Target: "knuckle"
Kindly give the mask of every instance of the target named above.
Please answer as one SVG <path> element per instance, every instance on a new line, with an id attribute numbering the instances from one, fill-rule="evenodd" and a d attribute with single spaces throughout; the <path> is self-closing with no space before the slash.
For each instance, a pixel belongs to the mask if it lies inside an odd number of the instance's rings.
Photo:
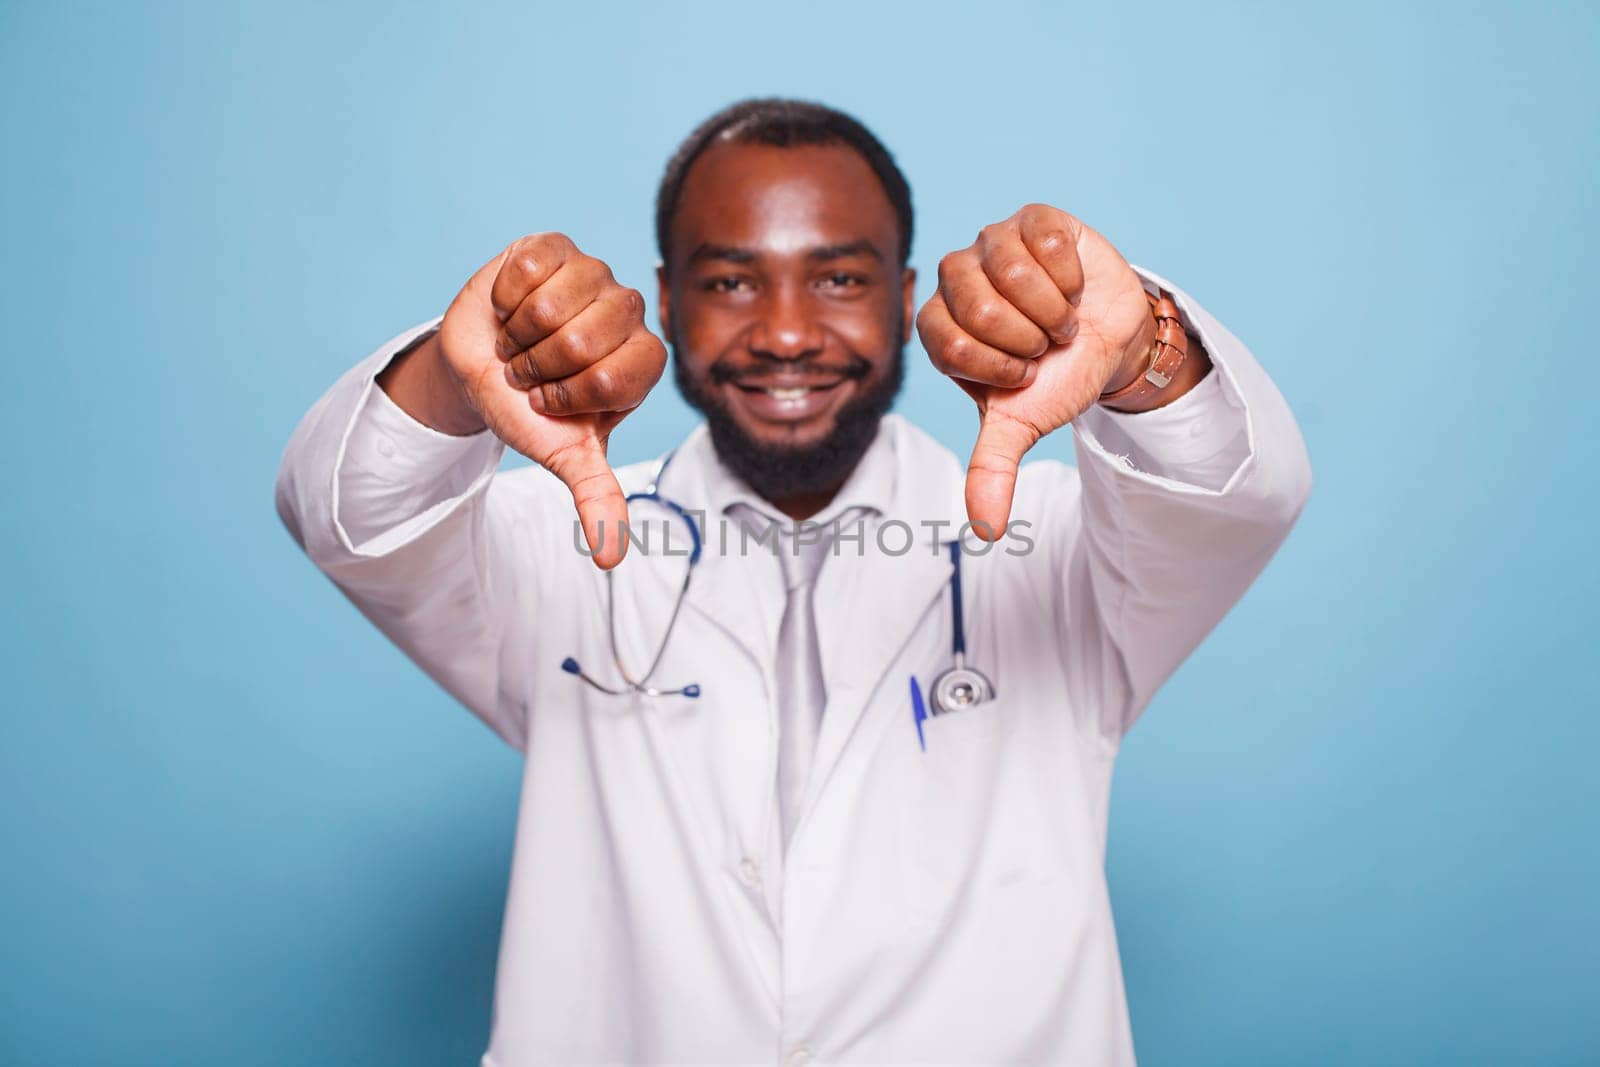
<path id="1" fill-rule="evenodd" d="M 962 367 L 970 363 L 975 356 L 976 350 L 974 342 L 964 334 L 958 334 L 948 339 L 941 348 L 945 364 L 950 368 Z"/>
<path id="2" fill-rule="evenodd" d="M 1033 202 L 1024 206 L 1019 215 L 1031 229 L 1037 230 L 1043 228 L 1066 229 L 1068 217 L 1065 212 L 1048 204 Z"/>
<path id="3" fill-rule="evenodd" d="M 555 347 L 564 358 L 576 364 L 586 364 L 590 359 L 591 343 L 586 333 L 580 330 L 564 329 L 555 335 Z"/>
<path id="4" fill-rule="evenodd" d="M 1058 255 L 1065 251 L 1069 244 L 1068 234 L 1062 229 L 1055 226 L 1045 231 L 1038 239 L 1040 251 L 1049 255 Z"/>
<path id="5" fill-rule="evenodd" d="M 530 236 L 529 240 L 531 244 L 543 250 L 561 252 L 573 250 L 575 247 L 573 243 L 565 234 L 555 231 L 545 231 Z"/>
<path id="6" fill-rule="evenodd" d="M 530 383 L 526 375 L 526 370 L 520 357 L 508 360 L 505 365 L 505 374 L 509 384 L 518 389 L 527 389 Z"/>
<path id="7" fill-rule="evenodd" d="M 1018 287 L 1026 283 L 1031 277 L 1034 269 L 1033 264 L 1021 258 L 1013 257 L 997 265 L 996 270 L 997 280 L 1008 287 Z"/>
<path id="8" fill-rule="evenodd" d="M 582 278 L 597 289 L 609 275 L 609 269 L 602 261 L 579 251 L 568 259 L 568 266 L 573 268 L 574 274 Z"/>
<path id="9" fill-rule="evenodd" d="M 523 352 L 509 363 L 523 387 L 532 387 L 541 383 L 544 377 L 534 354 L 531 349 Z"/>
<path id="10" fill-rule="evenodd" d="M 642 294 L 639 290 L 629 287 L 623 287 L 620 292 L 620 300 L 623 309 L 630 319 L 642 317 L 644 309 L 644 299 Z"/>
<path id="11" fill-rule="evenodd" d="M 512 361 L 527 349 L 528 347 L 515 331 L 503 330 L 497 335 L 495 346 L 497 357 L 503 361 Z"/>
<path id="12" fill-rule="evenodd" d="M 539 274 L 540 266 L 540 256 L 533 250 L 525 248 L 515 254 L 512 261 L 513 269 L 521 279 L 531 279 Z"/>
<path id="13" fill-rule="evenodd" d="M 571 391 L 565 381 L 559 380 L 542 384 L 541 389 L 547 412 L 560 412 L 568 410 L 571 402 Z"/>
<path id="14" fill-rule="evenodd" d="M 620 377 L 613 369 L 603 366 L 597 366 L 591 371 L 590 382 L 594 393 L 598 396 L 604 398 L 612 398 L 621 392 L 621 384 Z"/>
<path id="15" fill-rule="evenodd" d="M 563 443 L 553 448 L 543 462 L 545 467 L 565 482 L 569 473 L 579 460 L 579 451 L 577 443 Z"/>
<path id="16" fill-rule="evenodd" d="M 538 296 L 528 300 L 527 317 L 529 324 L 537 330 L 548 331 L 558 328 L 561 324 L 561 311 L 557 302 L 549 296 Z"/>
<path id="17" fill-rule="evenodd" d="M 991 300 L 981 300 L 973 305 L 969 310 L 967 316 L 968 322 L 971 328 L 981 331 L 988 331 L 998 326 L 1004 315 L 1003 309 L 998 302 Z"/>
<path id="18" fill-rule="evenodd" d="M 560 234 L 546 233 L 538 233 L 523 238 L 514 244 L 513 261 L 524 274 L 532 275 L 560 259 L 564 253 L 563 243 L 565 239 Z"/>

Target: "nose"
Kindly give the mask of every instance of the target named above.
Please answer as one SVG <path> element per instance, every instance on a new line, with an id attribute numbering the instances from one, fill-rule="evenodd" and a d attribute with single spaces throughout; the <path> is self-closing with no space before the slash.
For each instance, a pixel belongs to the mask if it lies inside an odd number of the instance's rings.
<path id="1" fill-rule="evenodd" d="M 747 339 L 751 353 L 759 358 L 789 362 L 796 362 L 819 355 L 824 347 L 823 331 L 806 292 L 785 286 L 772 289 L 765 295 Z"/>

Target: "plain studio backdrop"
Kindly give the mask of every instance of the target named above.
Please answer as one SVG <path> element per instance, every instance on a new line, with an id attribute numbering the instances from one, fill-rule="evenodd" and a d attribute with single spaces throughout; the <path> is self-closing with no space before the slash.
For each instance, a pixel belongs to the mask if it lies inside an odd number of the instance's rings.
<path id="1" fill-rule="evenodd" d="M 796 94 L 852 110 L 888 142 L 913 184 L 920 302 L 940 257 L 1031 199 L 1076 212 L 1130 257 L 1181 284 L 1251 346 L 1301 419 L 1317 481 L 1303 520 L 1263 577 L 1163 691 L 1126 741 L 1115 784 L 1108 863 L 1138 1049 L 1145 1064 L 1592 1064 L 1600 1054 L 1600 828 L 1594 376 L 1600 9 L 1591 4 L 1229 6 L 1165 3 L 740 5 L 248 6 L 0 3 L 0 280 L 5 590 L 0 768 L 0 1062 L 33 1065 L 473 1064 L 484 1046 L 519 782 L 520 759 L 392 649 L 294 548 L 271 507 L 276 463 L 296 419 L 340 373 L 390 335 L 441 310 L 468 275 L 519 234 L 559 228 L 653 298 L 652 200 L 666 155 L 703 115 L 743 95 Z M 977 430 L 973 407 L 913 346 L 901 410 L 965 456 Z M 664 451 L 695 422 L 667 379 L 614 438 L 618 464 Z M 1071 458 L 1065 429 L 1034 454 Z"/>

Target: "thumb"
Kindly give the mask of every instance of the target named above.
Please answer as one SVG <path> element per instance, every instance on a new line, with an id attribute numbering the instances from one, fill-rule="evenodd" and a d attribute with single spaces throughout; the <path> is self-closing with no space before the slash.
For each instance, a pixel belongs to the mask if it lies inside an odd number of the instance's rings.
<path id="1" fill-rule="evenodd" d="M 1039 438 L 1038 432 L 1024 422 L 991 409 L 983 414 L 979 433 L 969 464 L 965 489 L 965 499 L 968 516 L 979 536 L 991 541 L 999 538 L 1008 522 L 1019 465 L 1023 456 Z"/>
<path id="2" fill-rule="evenodd" d="M 588 547 L 597 566 L 608 570 L 620 563 L 626 551 L 627 536 L 625 531 L 628 515 L 624 494 L 606 456 L 605 444 L 597 438 L 585 437 L 560 450 L 546 465 L 571 491 Z"/>

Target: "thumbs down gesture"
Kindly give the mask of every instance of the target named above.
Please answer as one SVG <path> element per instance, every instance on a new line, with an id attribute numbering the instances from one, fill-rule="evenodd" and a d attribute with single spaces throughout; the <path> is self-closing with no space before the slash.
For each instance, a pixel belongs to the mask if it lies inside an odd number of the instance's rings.
<path id="1" fill-rule="evenodd" d="M 917 331 L 936 369 L 955 380 L 978 404 L 981 428 L 969 465 L 965 490 L 967 515 L 980 535 L 991 541 L 1005 532 L 1019 466 L 1025 453 L 1044 435 L 1072 421 L 1106 393 L 1142 373 L 1158 330 L 1137 273 L 1103 236 L 1067 212 L 1043 204 L 1029 204 L 1004 221 L 984 227 L 974 244 L 944 256 L 939 265 L 939 289 L 917 315 Z"/>

